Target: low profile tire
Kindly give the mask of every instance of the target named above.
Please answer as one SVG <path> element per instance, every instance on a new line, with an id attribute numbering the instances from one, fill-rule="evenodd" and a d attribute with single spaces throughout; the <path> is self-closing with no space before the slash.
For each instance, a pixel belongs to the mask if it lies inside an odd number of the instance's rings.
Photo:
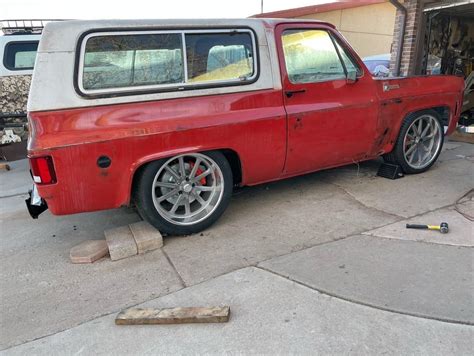
<path id="1" fill-rule="evenodd" d="M 409 116 L 403 122 L 396 142 L 392 152 L 383 156 L 384 160 L 390 163 L 398 164 L 406 174 L 411 174 L 422 173 L 429 169 L 436 161 L 441 151 L 444 141 L 444 132 L 442 122 L 438 113 L 433 110 L 425 110 Z"/>
<path id="2" fill-rule="evenodd" d="M 135 201 L 138 211 L 142 218 L 152 224 L 162 233 L 172 235 L 188 235 L 202 231 L 218 220 L 228 205 L 232 194 L 233 180 L 231 167 L 223 154 L 217 151 L 211 151 L 204 153 L 191 153 L 151 162 L 144 167 L 139 174 L 135 190 Z"/>

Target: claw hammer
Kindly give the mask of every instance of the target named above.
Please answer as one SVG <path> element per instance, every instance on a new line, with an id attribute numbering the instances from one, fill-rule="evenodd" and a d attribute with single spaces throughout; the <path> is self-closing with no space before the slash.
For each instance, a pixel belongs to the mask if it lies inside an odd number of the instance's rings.
<path id="1" fill-rule="evenodd" d="M 441 225 L 426 225 L 410 224 L 406 224 L 406 228 L 413 229 L 420 229 L 437 230 L 444 234 L 447 233 L 448 233 L 449 229 L 448 224 L 449 223 L 443 222 L 439 224 Z"/>

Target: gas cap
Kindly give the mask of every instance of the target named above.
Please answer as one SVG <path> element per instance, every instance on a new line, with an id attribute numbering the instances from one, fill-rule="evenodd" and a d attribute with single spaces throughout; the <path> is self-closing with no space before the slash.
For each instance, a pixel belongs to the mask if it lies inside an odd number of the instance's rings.
<path id="1" fill-rule="evenodd" d="M 107 156 L 103 155 L 105 156 L 100 156 L 97 160 L 97 165 L 101 168 L 108 168 L 111 164 L 111 159 Z"/>

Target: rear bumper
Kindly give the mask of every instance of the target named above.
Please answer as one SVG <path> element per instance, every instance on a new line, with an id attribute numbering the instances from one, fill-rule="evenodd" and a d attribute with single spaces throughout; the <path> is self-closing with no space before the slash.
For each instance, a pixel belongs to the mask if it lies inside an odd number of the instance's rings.
<path id="1" fill-rule="evenodd" d="M 29 197 L 25 201 L 28 211 L 30 215 L 33 219 L 37 219 L 39 215 L 48 209 L 47 202 L 46 204 L 45 200 L 40 197 L 39 196 L 37 192 L 35 185 L 32 190 L 29 191 Z"/>

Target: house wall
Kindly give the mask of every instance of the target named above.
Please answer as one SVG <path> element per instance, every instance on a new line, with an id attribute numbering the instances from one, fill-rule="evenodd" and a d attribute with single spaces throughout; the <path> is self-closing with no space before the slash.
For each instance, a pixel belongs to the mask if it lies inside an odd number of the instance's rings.
<path id="1" fill-rule="evenodd" d="M 328 22 L 334 24 L 340 32 L 344 35 L 361 57 L 380 54 L 390 53 L 394 30 L 396 11 L 395 7 L 388 2 L 384 3 L 362 6 L 358 7 L 312 14 L 298 17 L 304 19 L 315 19 Z"/>
<path id="2" fill-rule="evenodd" d="M 422 41 L 421 30 L 423 26 L 423 12 L 424 4 L 429 1 L 411 0 L 405 0 L 403 4 L 407 10 L 406 24 L 403 43 L 402 57 L 399 76 L 405 76 L 414 75 L 418 68 L 417 69 L 418 60 L 421 55 L 417 49 L 422 45 Z M 402 22 L 402 11 L 397 10 L 396 14 L 391 61 L 390 68 L 391 72 L 394 73 L 395 64 L 398 45 L 398 40 Z"/>

